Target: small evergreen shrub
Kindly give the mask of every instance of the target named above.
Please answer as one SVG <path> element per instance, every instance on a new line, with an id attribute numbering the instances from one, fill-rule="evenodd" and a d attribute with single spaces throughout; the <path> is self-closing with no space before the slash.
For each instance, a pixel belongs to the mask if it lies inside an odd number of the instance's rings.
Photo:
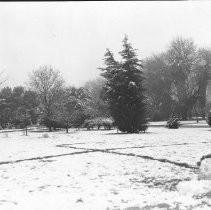
<path id="1" fill-rule="evenodd" d="M 180 126 L 181 125 L 178 118 L 174 116 L 168 120 L 167 123 L 166 127 L 170 129 L 178 129 Z"/>

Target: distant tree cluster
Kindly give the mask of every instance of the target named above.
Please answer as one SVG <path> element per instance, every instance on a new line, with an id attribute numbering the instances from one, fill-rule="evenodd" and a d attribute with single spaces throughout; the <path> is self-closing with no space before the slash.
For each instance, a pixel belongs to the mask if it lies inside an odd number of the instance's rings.
<path id="1" fill-rule="evenodd" d="M 144 60 L 144 65 L 146 80 L 146 85 L 149 111 L 151 120 L 159 121 L 160 120 L 166 120 L 173 114 L 177 115 L 180 119 L 185 120 L 195 117 L 201 116 L 201 117 L 205 118 L 206 91 L 208 78 L 208 73 L 211 69 L 211 49 L 198 49 L 192 40 L 179 37 L 173 40 L 168 48 L 165 52 L 150 57 Z"/>
<path id="2" fill-rule="evenodd" d="M 147 119 L 156 121 L 169 119 L 172 116 L 177 116 L 168 122 L 170 126 L 176 122 L 175 119 L 181 120 L 185 120 L 192 117 L 205 116 L 206 110 L 206 91 L 208 83 L 208 75 L 211 70 L 211 49 L 197 48 L 192 39 L 177 38 L 172 41 L 166 51 L 162 53 L 154 55 L 143 60 L 139 59 L 136 51 L 129 42 L 127 36 L 123 39 L 123 49 L 119 53 L 121 58 L 118 62 L 111 51 L 107 48 L 104 58 L 104 66 L 101 70 L 101 77 L 88 82 L 82 87 L 77 88 L 72 86 L 67 86 L 59 71 L 55 70 L 50 66 L 42 66 L 30 74 L 28 87 L 17 86 L 13 88 L 9 87 L 3 87 L 0 91 L 0 128 L 25 128 L 29 125 L 39 124 L 47 126 L 50 132 L 53 129 L 62 128 L 66 129 L 67 134 L 70 127 L 78 128 L 83 127 L 90 129 L 94 127 L 109 129 L 114 125 L 121 131 L 129 133 L 136 133 L 147 130 Z M 5 80 L 0 80 L 0 83 Z"/>
<path id="3" fill-rule="evenodd" d="M 78 128 L 84 125 L 85 120 L 100 117 L 110 118 L 108 109 L 101 96 L 104 82 L 102 79 L 87 82 L 84 87 L 77 88 L 73 87 L 67 87 L 59 71 L 57 71 L 50 66 L 43 66 L 29 74 L 29 87 L 27 88 L 19 86 L 13 88 L 7 87 L 2 88 L 0 92 L 0 123 L 1 129 L 10 128 L 25 128 L 29 125 L 39 124 L 48 127 L 50 131 L 60 128 L 65 128 L 67 133 L 70 127 Z"/>
<path id="4" fill-rule="evenodd" d="M 32 73 L 30 77 L 30 85 L 33 90 L 37 93 L 39 104 L 40 123 L 48 127 L 50 131 L 57 128 L 65 128 L 67 133 L 70 127 L 75 127 L 77 128 L 82 126 L 85 120 L 96 117 L 102 114 L 101 105 L 103 108 L 103 103 L 99 104 L 100 100 L 100 90 L 97 89 L 98 84 L 93 82 L 86 83 L 86 87 L 82 87 L 78 88 L 65 86 L 65 82 L 61 76 L 59 71 L 57 71 L 48 66 L 44 66 L 37 70 Z"/>
<path id="5" fill-rule="evenodd" d="M 4 87 L 0 92 L 0 122 L 1 128 L 9 128 L 13 127 L 18 128 L 25 128 L 26 125 L 31 124 L 36 124 L 38 119 L 37 111 L 38 103 L 37 98 L 37 94 L 31 90 L 27 90 L 20 86 L 19 86 L 12 88 L 8 87 Z"/>

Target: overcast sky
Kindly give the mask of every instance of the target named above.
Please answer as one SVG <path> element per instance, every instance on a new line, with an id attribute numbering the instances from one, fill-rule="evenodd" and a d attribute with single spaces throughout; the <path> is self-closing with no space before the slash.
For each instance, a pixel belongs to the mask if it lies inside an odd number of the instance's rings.
<path id="1" fill-rule="evenodd" d="M 97 68 L 102 66 L 103 62 L 102 60 L 106 48 L 110 48 L 116 55 L 121 49 L 122 41 L 124 34 L 128 35 L 130 41 L 134 47 L 138 49 L 139 57 L 142 59 L 155 53 L 165 50 L 171 40 L 177 36 L 182 36 L 185 38 L 193 38 L 196 44 L 201 47 L 211 47 L 211 2 L 206 1 L 202 2 L 197 1 L 153 2 L 131 2 L 129 1 L 125 2 L 33 2 L 0 2 L 0 70 L 4 70 L 4 74 L 8 76 L 7 85 L 11 86 L 18 85 L 23 85 L 27 81 L 29 72 L 43 65 L 52 65 L 55 69 L 60 70 L 68 85 L 74 85 L 78 86 L 83 85 L 85 81 L 96 78 L 100 73 Z"/>

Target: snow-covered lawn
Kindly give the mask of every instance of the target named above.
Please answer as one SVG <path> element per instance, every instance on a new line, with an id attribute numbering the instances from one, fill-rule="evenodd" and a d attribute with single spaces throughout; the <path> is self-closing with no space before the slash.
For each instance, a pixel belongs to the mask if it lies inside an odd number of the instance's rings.
<path id="1" fill-rule="evenodd" d="M 134 210 L 169 209 L 173 210 L 188 209 L 211 209 L 211 181 L 204 180 L 198 181 L 198 170 L 196 164 L 202 156 L 211 152 L 211 129 L 205 126 L 192 128 L 185 127 L 175 130 L 155 126 L 149 128 L 146 133 L 136 134 L 117 134 L 116 130 L 106 131 L 70 131 L 69 135 L 64 132 L 57 132 L 49 133 L 49 138 L 43 138 L 43 133 L 29 132 L 29 136 L 24 136 L 22 131 L 13 132 L 8 134 L 0 133 L 0 210 L 11 210 L 15 209 L 24 210 L 115 210 L 121 209 Z"/>

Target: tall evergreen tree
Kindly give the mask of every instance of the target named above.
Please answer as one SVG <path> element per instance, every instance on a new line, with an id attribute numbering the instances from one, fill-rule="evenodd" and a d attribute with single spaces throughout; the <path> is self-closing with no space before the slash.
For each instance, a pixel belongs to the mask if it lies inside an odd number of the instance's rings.
<path id="1" fill-rule="evenodd" d="M 104 60 L 106 67 L 100 69 L 103 71 L 102 76 L 106 78 L 107 81 L 106 86 L 107 93 L 110 109 L 111 114 L 114 119 L 115 123 L 120 131 L 131 133 L 136 133 L 144 130 L 147 128 L 146 111 L 146 105 L 144 93 L 143 82 L 144 78 L 143 75 L 141 61 L 137 57 L 136 51 L 128 41 L 126 36 L 123 41 L 123 49 L 120 53 L 122 60 L 121 62 L 116 62 L 114 58 L 112 53 L 107 49 Z"/>

